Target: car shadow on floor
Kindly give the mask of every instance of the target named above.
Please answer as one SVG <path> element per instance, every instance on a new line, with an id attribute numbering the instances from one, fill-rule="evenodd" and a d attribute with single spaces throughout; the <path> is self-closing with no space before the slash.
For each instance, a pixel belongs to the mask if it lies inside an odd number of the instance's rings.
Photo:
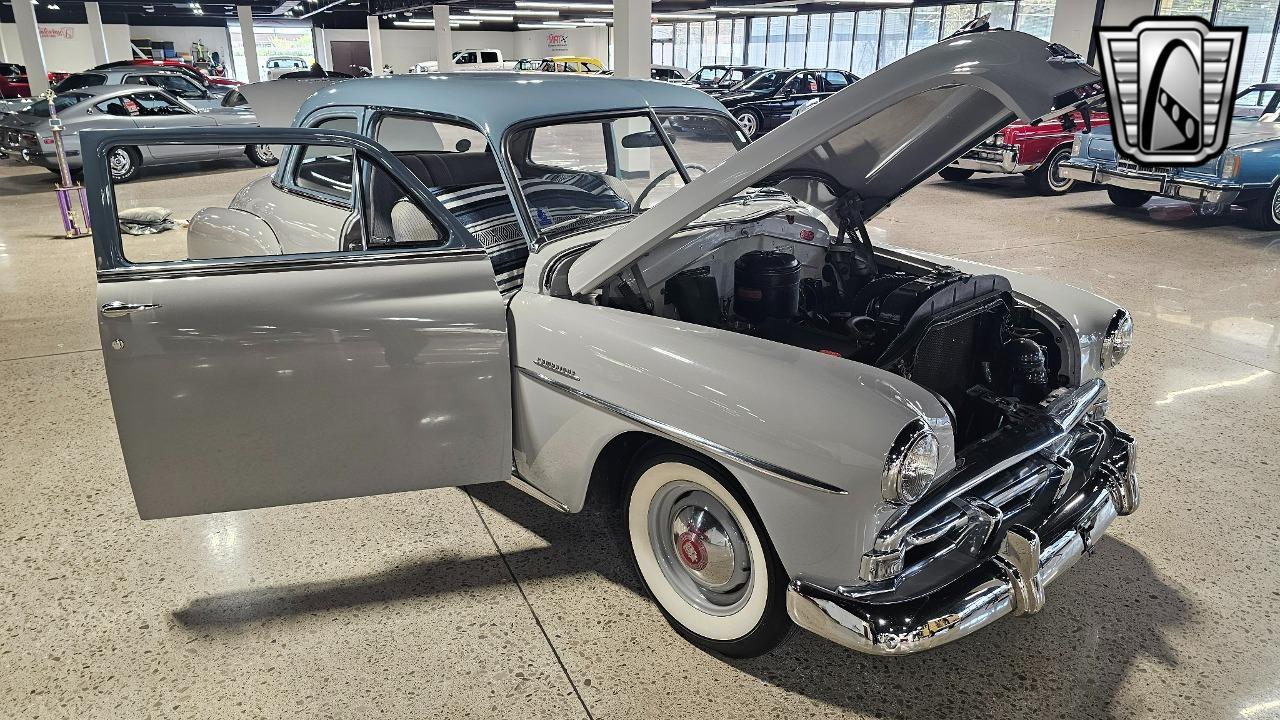
<path id="1" fill-rule="evenodd" d="M 1190 621 L 1195 609 L 1179 590 L 1162 579 L 1137 549 L 1110 537 L 1097 550 L 1049 588 L 1047 608 L 1031 618 L 1007 618 L 953 644 L 917 656 L 882 658 L 858 654 L 802 630 L 769 654 L 751 659 L 711 658 L 790 692 L 863 714 L 889 718 L 926 717 L 1007 717 L 1011 708 L 1027 708 L 1030 715 L 1079 718 L 1111 717 L 1119 688 L 1136 666 L 1154 662 L 1174 667 L 1179 656 L 1163 637 Z M 511 581 L 505 566 L 488 557 L 404 565 L 386 572 L 336 581 L 243 591 L 198 599 L 173 615 L 183 626 L 217 627 L 442 593 Z M 506 563 L 521 583 L 591 571 L 633 593 L 644 592 L 621 546 L 616 513 L 596 505 L 574 516 L 557 512 L 503 483 L 470 487 L 473 499 L 546 542 L 537 548 L 503 552 Z"/>

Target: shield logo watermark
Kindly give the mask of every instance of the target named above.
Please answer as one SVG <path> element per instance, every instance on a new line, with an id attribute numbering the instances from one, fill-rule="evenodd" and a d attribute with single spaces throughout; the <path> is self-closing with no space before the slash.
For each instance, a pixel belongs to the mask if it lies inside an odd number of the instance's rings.
<path id="1" fill-rule="evenodd" d="M 1123 156 L 1138 163 L 1168 166 L 1200 165 L 1225 150 L 1247 28 L 1239 27 L 1217 28 L 1198 17 L 1141 18 L 1127 28 L 1105 27 L 1097 28 L 1097 44 L 1111 112 L 1116 150 Z"/>

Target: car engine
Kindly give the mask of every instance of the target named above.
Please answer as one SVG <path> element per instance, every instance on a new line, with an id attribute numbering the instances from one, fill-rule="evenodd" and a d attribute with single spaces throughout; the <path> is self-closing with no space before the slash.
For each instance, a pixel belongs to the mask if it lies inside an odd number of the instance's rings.
<path id="1" fill-rule="evenodd" d="M 1030 404 L 1040 403 L 1060 384 L 1061 356 L 1046 326 L 1014 298 L 1009 281 L 1001 275 L 971 275 L 947 266 L 924 270 L 877 255 L 869 242 L 822 243 L 816 231 L 801 229 L 798 243 L 783 238 L 797 235 L 793 227 L 774 228 L 763 233 L 729 233 L 737 238 L 723 243 L 662 280 L 655 281 L 638 265 L 608 283 L 596 302 L 618 308 L 665 315 L 695 324 L 725 329 L 874 366 L 899 374 L 932 391 L 950 411 L 961 445 L 999 428 L 1005 415 L 993 398 L 1011 398 Z"/>

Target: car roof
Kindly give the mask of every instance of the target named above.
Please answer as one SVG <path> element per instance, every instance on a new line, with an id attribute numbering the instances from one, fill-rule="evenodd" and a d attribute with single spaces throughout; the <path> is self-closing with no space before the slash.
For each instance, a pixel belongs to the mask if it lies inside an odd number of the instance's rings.
<path id="1" fill-rule="evenodd" d="M 724 107 L 715 99 L 697 89 L 659 81 L 617 78 L 574 73 L 456 72 L 397 75 L 346 80 L 324 87 L 302 103 L 298 116 L 306 117 L 316 110 L 336 106 L 376 106 L 405 109 L 457 117 L 500 137 L 510 126 L 537 118 L 598 112 L 623 111 L 649 107 L 695 109 L 724 114 Z"/>

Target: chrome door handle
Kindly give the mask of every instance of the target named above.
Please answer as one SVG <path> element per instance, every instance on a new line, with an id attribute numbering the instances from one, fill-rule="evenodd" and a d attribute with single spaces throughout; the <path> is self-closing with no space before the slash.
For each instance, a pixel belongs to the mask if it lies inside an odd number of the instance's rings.
<path id="1" fill-rule="evenodd" d="M 157 309 L 162 306 L 158 304 L 140 303 L 127 303 L 119 301 L 112 301 L 101 306 L 100 311 L 103 316 L 110 317 L 122 317 L 138 311 Z"/>

